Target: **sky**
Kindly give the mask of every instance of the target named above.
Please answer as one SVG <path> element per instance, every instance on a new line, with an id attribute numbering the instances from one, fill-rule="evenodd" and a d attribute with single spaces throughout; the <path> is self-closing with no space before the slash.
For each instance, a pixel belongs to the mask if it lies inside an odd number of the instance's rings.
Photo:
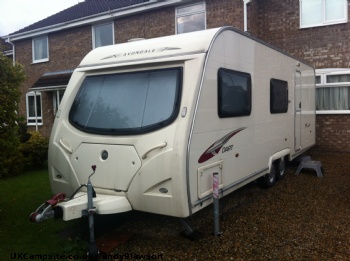
<path id="1" fill-rule="evenodd" d="M 0 0 L 0 36 L 5 36 L 16 31 L 61 11 L 80 2 L 83 2 L 83 0 Z"/>

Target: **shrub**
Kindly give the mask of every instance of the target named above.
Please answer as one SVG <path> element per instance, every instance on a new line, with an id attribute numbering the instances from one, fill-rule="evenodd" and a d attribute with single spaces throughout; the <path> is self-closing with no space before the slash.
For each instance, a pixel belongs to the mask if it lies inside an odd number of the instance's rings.
<path id="1" fill-rule="evenodd" d="M 26 142 L 30 139 L 31 135 L 28 131 L 27 122 L 22 120 L 18 124 L 19 131 L 18 135 L 21 143 L 25 143 Z"/>
<path id="2" fill-rule="evenodd" d="M 48 138 L 47 138 L 43 136 L 38 132 L 32 132 L 31 131 L 29 140 L 24 143 L 21 144 L 21 152 L 23 156 L 23 164 L 26 170 L 43 168 L 47 164 Z"/>
<path id="3" fill-rule="evenodd" d="M 20 156 L 19 147 L 18 122 L 20 122 L 20 117 L 17 112 L 21 93 L 20 92 L 19 87 L 26 77 L 22 66 L 17 63 L 13 65 L 11 61 L 0 52 L 0 177 L 13 176 L 19 173 L 21 165 L 19 162 L 21 158 Z"/>
<path id="4" fill-rule="evenodd" d="M 5 177 L 9 177 L 18 175 L 23 169 L 22 158 L 20 153 L 19 146 L 14 146 L 14 144 L 10 142 L 9 142 L 7 147 L 8 147 L 7 151 L 2 152 L 0 164 L 0 178 Z M 0 146 L 3 148 L 4 150 L 4 146 Z"/>

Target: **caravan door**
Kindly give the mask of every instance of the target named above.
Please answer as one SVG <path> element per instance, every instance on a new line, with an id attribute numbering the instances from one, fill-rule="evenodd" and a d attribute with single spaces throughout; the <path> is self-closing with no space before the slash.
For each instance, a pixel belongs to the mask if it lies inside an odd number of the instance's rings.
<path id="1" fill-rule="evenodd" d="M 295 79 L 294 94 L 295 92 L 294 99 L 295 117 L 294 122 L 294 138 L 295 136 L 294 143 L 294 147 L 295 151 L 299 151 L 301 148 L 301 110 L 302 106 L 301 93 L 301 88 L 302 84 L 301 77 L 301 72 L 297 71 L 296 71 L 295 75 Z"/>

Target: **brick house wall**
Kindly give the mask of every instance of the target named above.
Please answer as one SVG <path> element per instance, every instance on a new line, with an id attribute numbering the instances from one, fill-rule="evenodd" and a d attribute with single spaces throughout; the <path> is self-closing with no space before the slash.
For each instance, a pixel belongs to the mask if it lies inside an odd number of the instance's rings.
<path id="1" fill-rule="evenodd" d="M 22 95 L 20 101 L 20 114 L 26 118 L 26 94 L 33 85 L 44 73 L 69 69 L 73 69 L 78 66 L 82 58 L 92 49 L 91 30 L 91 26 L 82 27 L 63 31 L 49 35 L 49 61 L 47 62 L 32 64 L 32 39 L 26 39 L 15 42 L 16 60 L 24 66 L 27 75 L 27 79 L 21 87 Z M 53 104 L 53 97 L 51 92 L 42 92 L 42 109 L 43 125 L 39 127 L 40 132 L 44 135 L 48 137 L 50 134 L 54 119 Z M 35 127 L 29 125 L 28 130 L 30 131 L 35 130 Z"/>
<path id="2" fill-rule="evenodd" d="M 131 39 L 136 38 L 143 38 L 147 39 L 175 34 L 175 7 L 168 7 L 161 10 L 157 10 L 151 11 L 147 13 L 142 14 L 138 14 L 117 19 L 114 20 L 115 38 L 115 43 L 124 43 Z"/>
<path id="3" fill-rule="evenodd" d="M 175 33 L 175 7 L 168 7 L 161 10 L 152 11 L 145 14 L 138 14 L 114 20 L 115 32 L 115 43 L 122 43 L 126 42 L 130 39 L 137 38 L 146 38 L 146 39 L 176 34 Z M 206 23 L 207 29 L 225 26 L 232 26 L 243 31 L 243 2 L 239 0 L 232 1 L 228 0 L 212 0 L 210 1 L 206 1 Z"/>
<path id="4" fill-rule="evenodd" d="M 349 152 L 350 144 L 350 115 L 332 115 L 317 115 L 316 119 L 316 140 L 317 148 L 323 151 L 336 152 Z"/>
<path id="5" fill-rule="evenodd" d="M 309 28 L 300 29 L 299 0 L 287 0 L 283 1 L 275 0 L 258 0 L 259 4 L 260 29 L 258 37 L 287 52 L 296 57 L 301 58 L 316 68 L 350 68 L 350 44 L 349 40 L 350 28 L 350 23 L 339 24 Z"/>
<path id="6" fill-rule="evenodd" d="M 259 32 L 258 37 L 287 52 L 296 57 L 303 59 L 317 69 L 326 68 L 350 68 L 350 23 L 339 24 L 310 28 L 306 28 L 300 29 L 299 0 L 258 0 L 259 6 Z M 327 151 L 331 151 L 350 152 L 350 114 L 339 115 L 329 114 L 328 115 L 318 114 L 316 117 L 316 148 Z M 350 15 L 350 9 L 348 3 L 348 12 Z"/>
<path id="7" fill-rule="evenodd" d="M 260 26 L 260 12 L 258 0 L 252 0 L 248 6 L 247 5 L 248 13 L 248 26 L 247 31 L 249 34 L 254 36 L 257 37 L 259 36 Z"/>
<path id="8" fill-rule="evenodd" d="M 207 11 L 207 28 L 213 28 L 225 26 L 232 26 L 238 29 L 243 31 L 244 27 L 243 12 L 243 0 L 236 0 L 232 1 L 228 0 L 224 0 L 220 1 L 215 0 L 213 1 L 206 1 Z"/>

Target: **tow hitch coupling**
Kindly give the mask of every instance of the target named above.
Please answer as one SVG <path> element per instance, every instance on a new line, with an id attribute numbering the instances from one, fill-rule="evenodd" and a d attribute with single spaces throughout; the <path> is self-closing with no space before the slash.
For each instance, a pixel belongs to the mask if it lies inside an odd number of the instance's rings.
<path id="1" fill-rule="evenodd" d="M 55 217 L 55 213 L 54 208 L 58 203 L 62 201 L 66 198 L 66 194 L 64 193 L 61 193 L 54 195 L 52 198 L 48 200 L 36 209 L 36 211 L 31 213 L 30 216 L 30 221 L 34 222 L 39 223 L 46 219 Z"/>

